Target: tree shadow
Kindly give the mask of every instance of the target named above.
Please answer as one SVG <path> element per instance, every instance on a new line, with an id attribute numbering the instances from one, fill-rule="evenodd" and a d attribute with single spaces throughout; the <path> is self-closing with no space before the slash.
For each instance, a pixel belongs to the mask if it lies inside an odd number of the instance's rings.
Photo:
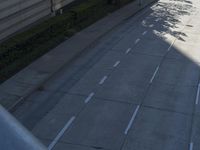
<path id="1" fill-rule="evenodd" d="M 176 38 L 180 38 L 178 39 L 184 41 L 184 37 L 187 37 L 187 35 L 181 31 L 183 30 L 185 23 L 187 27 L 192 27 L 191 25 L 187 25 L 187 22 L 181 21 L 182 17 L 189 16 L 193 13 L 195 9 L 192 4 L 194 4 L 192 2 L 185 0 L 176 0 L 172 2 L 172 0 L 169 1 L 171 2 L 158 2 L 158 4 L 154 8 L 153 13 L 148 16 L 145 22 L 142 23 L 144 27 L 145 26 L 151 26 L 157 19 L 157 23 L 152 28 L 152 30 L 156 30 L 158 33 L 157 35 L 169 34 L 174 37 Z"/>

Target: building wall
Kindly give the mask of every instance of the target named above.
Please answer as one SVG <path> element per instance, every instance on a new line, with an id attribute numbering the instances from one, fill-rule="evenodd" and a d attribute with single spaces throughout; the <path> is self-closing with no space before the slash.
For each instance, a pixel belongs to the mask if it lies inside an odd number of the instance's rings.
<path id="1" fill-rule="evenodd" d="M 75 0 L 0 0 L 0 41 L 5 38 L 14 33 L 35 22 L 42 18 L 51 14 L 52 10 L 55 11 Z"/>

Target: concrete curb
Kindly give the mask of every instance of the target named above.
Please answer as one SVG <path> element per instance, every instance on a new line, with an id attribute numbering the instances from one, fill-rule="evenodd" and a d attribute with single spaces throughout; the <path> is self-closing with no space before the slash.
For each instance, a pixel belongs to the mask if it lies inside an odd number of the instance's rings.
<path id="1" fill-rule="evenodd" d="M 89 48 L 97 42 L 102 37 L 119 25 L 125 20 L 129 18 L 141 10 L 155 2 L 155 0 L 150 0 L 143 5 L 139 7 L 137 0 L 129 4 L 98 21 L 92 25 L 78 33 L 74 36 L 68 40 L 62 43 L 52 50 L 37 60 L 15 75 L 0 85 L 0 103 L 3 103 L 3 106 L 7 108 L 11 112 L 15 110 L 19 105 L 23 103 L 28 96 L 46 82 L 55 74 L 79 55 L 80 53 Z"/>

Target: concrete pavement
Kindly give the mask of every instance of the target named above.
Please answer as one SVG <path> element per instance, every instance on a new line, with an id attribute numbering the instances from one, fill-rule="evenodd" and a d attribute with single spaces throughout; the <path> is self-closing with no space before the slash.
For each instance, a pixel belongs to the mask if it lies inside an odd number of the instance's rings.
<path id="1" fill-rule="evenodd" d="M 199 63 L 200 59 L 199 42 L 200 15 L 199 13 L 200 3 L 196 0 L 192 1 L 178 0 L 160 0 L 159 2 L 126 20 L 126 22 L 105 36 L 89 51 L 61 70 L 37 91 L 33 93 L 27 98 L 27 102 L 20 106 L 13 114 L 37 137 L 51 150 L 94 150 L 98 149 L 107 150 L 187 150 L 200 150 L 200 83 L 199 85 L 200 72 Z"/>
<path id="2" fill-rule="evenodd" d="M 27 97 L 33 92 L 37 90 L 40 86 L 46 82 L 60 70 L 67 65 L 74 59 L 75 59 L 81 55 L 81 53 L 85 53 L 93 47 L 100 41 L 102 37 L 111 31 L 116 28 L 128 18 L 136 13 L 148 5 L 151 5 L 152 2 L 156 2 L 153 0 L 144 0 L 142 5 L 138 6 L 138 1 L 135 1 L 112 13 L 107 15 L 107 16 L 93 24 L 87 28 L 81 31 L 72 37 L 56 47 L 46 54 L 38 59 L 34 62 L 18 73 L 0 85 L 0 104 L 7 108 L 10 111 L 14 110 L 16 107 L 26 100 Z"/>

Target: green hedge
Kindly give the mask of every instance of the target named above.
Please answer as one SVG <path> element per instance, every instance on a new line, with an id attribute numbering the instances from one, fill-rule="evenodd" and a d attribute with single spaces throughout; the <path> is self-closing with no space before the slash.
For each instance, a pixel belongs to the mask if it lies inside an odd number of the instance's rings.
<path id="1" fill-rule="evenodd" d="M 35 59 L 39 57 L 63 41 L 68 37 L 72 36 L 73 34 L 89 25 L 105 15 L 109 12 L 117 9 L 116 6 L 107 5 L 107 0 L 88 0 L 78 5 L 73 7 L 74 8 L 69 9 L 61 15 L 56 16 L 51 18 L 28 30 L 15 36 L 8 40 L 0 44 L 0 82 L 6 79 L 30 63 Z M 123 0 L 124 2 L 131 0 Z"/>

